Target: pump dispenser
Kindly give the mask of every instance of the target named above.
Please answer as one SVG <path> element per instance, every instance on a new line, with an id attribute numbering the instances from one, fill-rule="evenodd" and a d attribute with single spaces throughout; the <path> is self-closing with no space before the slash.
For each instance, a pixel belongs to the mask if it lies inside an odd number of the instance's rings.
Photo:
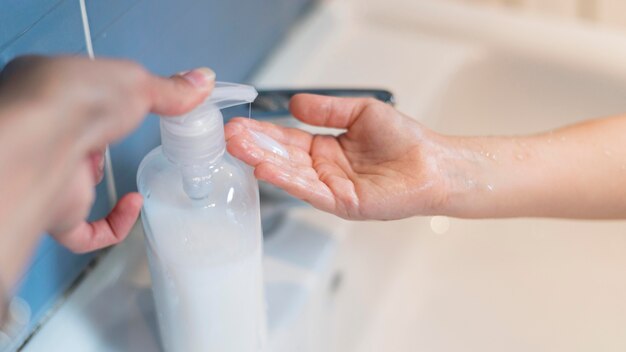
<path id="1" fill-rule="evenodd" d="M 258 92 L 251 86 L 218 82 L 211 96 L 193 111 L 177 117 L 163 117 L 160 122 L 162 145 L 149 153 L 140 164 L 137 179 L 139 191 L 145 197 L 142 212 L 153 290 L 161 337 L 165 351 L 242 352 L 263 351 L 265 338 L 265 310 L 261 269 L 262 240 L 259 210 L 258 187 L 251 168 L 229 155 L 225 148 L 223 118 L 220 109 L 251 102 L 256 98 Z"/>
<path id="2" fill-rule="evenodd" d="M 223 117 L 220 110 L 226 108 L 254 101 L 258 94 L 254 87 L 226 82 L 217 82 L 212 94 L 207 100 L 191 112 L 177 117 L 161 118 L 160 124 L 163 152 L 170 161 L 181 168 L 184 190 L 190 198 L 197 199 L 203 198 L 208 194 L 210 182 L 206 181 L 207 166 L 214 163 L 224 154 L 225 148 L 223 125 Z"/>

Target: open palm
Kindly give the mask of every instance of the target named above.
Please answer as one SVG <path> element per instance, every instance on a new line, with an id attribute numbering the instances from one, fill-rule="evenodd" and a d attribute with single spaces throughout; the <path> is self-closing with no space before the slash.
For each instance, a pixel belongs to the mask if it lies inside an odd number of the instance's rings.
<path id="1" fill-rule="evenodd" d="M 437 145 L 432 142 L 436 135 L 384 103 L 369 99 L 324 97 L 315 95 L 301 94 L 292 99 L 290 109 L 293 115 L 303 122 L 311 125 L 347 129 L 337 137 L 329 135 L 313 135 L 298 129 L 281 127 L 270 123 L 241 118 L 232 119 L 225 127 L 228 152 L 255 168 L 255 177 L 282 188 L 292 195 L 308 202 L 317 208 L 350 219 L 395 219 L 418 214 L 428 214 L 445 198 L 436 163 Z M 254 134 L 260 132 L 273 138 L 284 146 L 289 155 L 285 157 L 256 145 Z"/>

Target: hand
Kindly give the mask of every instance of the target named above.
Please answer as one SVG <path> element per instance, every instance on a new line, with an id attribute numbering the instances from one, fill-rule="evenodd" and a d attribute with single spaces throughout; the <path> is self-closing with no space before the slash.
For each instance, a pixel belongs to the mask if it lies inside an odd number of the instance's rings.
<path id="1" fill-rule="evenodd" d="M 233 119 L 225 127 L 228 152 L 255 168 L 255 177 L 282 188 L 294 196 L 310 203 L 315 207 L 348 219 L 396 219 L 419 214 L 430 214 L 441 208 L 446 199 L 444 179 L 440 176 L 439 155 L 444 152 L 438 143 L 440 137 L 384 103 L 369 99 L 339 98 L 300 94 L 291 99 L 290 109 L 293 115 L 303 122 L 312 125 L 346 129 L 347 131 L 337 137 L 325 135 L 312 135 L 301 130 L 281 127 L 265 122 L 242 118 Z M 258 146 L 249 130 L 262 132 L 284 145 L 289 154 L 288 158 L 281 157 Z"/>
<path id="2" fill-rule="evenodd" d="M 107 144 L 116 141 L 131 132 L 150 111 L 163 115 L 177 115 L 189 111 L 209 95 L 214 84 L 214 74 L 209 69 L 199 69 L 168 78 L 155 77 L 137 64 L 126 61 L 100 59 L 93 61 L 80 57 L 23 57 L 10 62 L 0 74 L 0 192 L 0 240 L 7 251 L 25 245 L 19 244 L 46 230 L 61 243 L 75 252 L 87 252 L 117 243 L 125 238 L 138 216 L 142 201 L 139 193 L 131 193 L 124 196 L 105 219 L 90 223 L 84 222 L 94 199 L 94 185 L 102 179 L 102 152 Z"/>
<path id="3" fill-rule="evenodd" d="M 334 98 L 309 95 L 300 95 L 293 98 L 290 109 L 295 117 L 308 124 L 347 129 L 338 137 L 309 134 L 297 129 L 289 129 L 248 119 L 235 119 L 225 127 L 229 152 L 255 168 L 255 176 L 284 189 L 294 196 L 309 202 L 317 208 L 351 219 L 393 219 L 417 215 L 437 214 L 467 218 L 550 217 L 585 219 L 622 219 L 626 217 L 626 141 L 626 115 L 591 120 L 545 133 L 527 136 L 474 137 L 444 136 L 430 131 L 386 105 L 371 100 Z M 250 134 L 251 129 L 271 136 L 287 148 L 289 155 L 287 159 L 260 148 Z"/>

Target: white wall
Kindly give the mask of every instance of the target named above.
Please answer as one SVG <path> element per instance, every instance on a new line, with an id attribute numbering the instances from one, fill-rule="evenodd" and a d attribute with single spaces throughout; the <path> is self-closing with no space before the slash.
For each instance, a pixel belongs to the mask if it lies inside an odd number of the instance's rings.
<path id="1" fill-rule="evenodd" d="M 458 1 L 493 6 L 502 6 L 523 11 L 527 11 L 541 14 L 575 18 L 621 28 L 626 30 L 626 1 L 622 0 L 455 0 Z"/>

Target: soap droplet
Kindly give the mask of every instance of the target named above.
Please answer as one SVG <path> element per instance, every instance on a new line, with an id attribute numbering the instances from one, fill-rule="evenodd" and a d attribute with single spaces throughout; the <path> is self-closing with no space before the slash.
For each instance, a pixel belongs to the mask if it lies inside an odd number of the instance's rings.
<path id="1" fill-rule="evenodd" d="M 432 231 L 437 234 L 444 234 L 449 231 L 450 225 L 450 221 L 448 217 L 444 216 L 435 216 L 431 218 L 430 225 Z"/>
<path id="2" fill-rule="evenodd" d="M 280 143 L 268 136 L 260 132 L 249 130 L 250 133 L 253 137 L 258 147 L 269 151 L 284 158 L 289 158 L 288 153 L 286 149 Z"/>
<path id="3" fill-rule="evenodd" d="M 489 191 L 493 191 L 494 190 L 494 186 L 490 184 L 489 184 L 486 186 Z"/>

